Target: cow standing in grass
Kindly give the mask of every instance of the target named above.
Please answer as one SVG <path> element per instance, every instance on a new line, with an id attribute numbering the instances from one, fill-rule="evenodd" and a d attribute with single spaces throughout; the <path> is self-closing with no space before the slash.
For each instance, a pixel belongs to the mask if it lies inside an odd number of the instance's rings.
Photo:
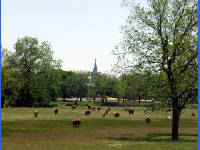
<path id="1" fill-rule="evenodd" d="M 34 117 L 37 117 L 38 115 L 38 111 L 36 109 L 34 112 Z"/>
<path id="2" fill-rule="evenodd" d="M 111 108 L 109 106 L 107 110 L 110 111 L 111 111 Z"/>
<path id="3" fill-rule="evenodd" d="M 96 107 L 92 107 L 92 111 L 95 111 L 96 109 Z"/>
<path id="4" fill-rule="evenodd" d="M 72 109 L 76 109 L 76 105 L 72 105 Z"/>
<path id="5" fill-rule="evenodd" d="M 120 116 L 120 112 L 115 112 L 114 115 L 114 117 L 119 117 Z"/>
<path id="6" fill-rule="evenodd" d="M 105 117 L 106 113 L 105 111 L 102 116 L 103 117 Z"/>
<path id="7" fill-rule="evenodd" d="M 79 128 L 79 127 L 81 123 L 82 122 L 80 118 L 72 120 L 73 127 Z"/>
<path id="8" fill-rule="evenodd" d="M 195 113 L 192 113 L 192 116 L 195 117 Z"/>
<path id="9" fill-rule="evenodd" d="M 145 115 L 147 113 L 147 109 L 145 107 L 144 112 Z"/>
<path id="10" fill-rule="evenodd" d="M 58 108 L 57 106 L 54 112 L 56 115 L 58 112 Z"/>
<path id="11" fill-rule="evenodd" d="M 106 109 L 105 112 L 107 115 L 109 111 Z"/>
<path id="12" fill-rule="evenodd" d="M 97 110 L 100 111 L 101 109 L 101 107 L 98 107 Z"/>
<path id="13" fill-rule="evenodd" d="M 88 105 L 88 109 L 91 109 L 92 107 L 89 103 Z"/>
<path id="14" fill-rule="evenodd" d="M 151 119 L 150 118 L 146 118 L 146 124 L 150 124 Z"/>
<path id="15" fill-rule="evenodd" d="M 85 111 L 84 115 L 87 116 L 91 114 L 91 112 L 92 111 L 88 110 L 86 111 Z"/>
<path id="16" fill-rule="evenodd" d="M 166 109 L 166 113 L 173 111 L 171 110 L 173 109 L 170 108 Z"/>
<path id="17" fill-rule="evenodd" d="M 173 110 L 170 108 L 168 108 L 167 111 L 170 112 Z"/>
<path id="18" fill-rule="evenodd" d="M 134 114 L 134 109 L 129 108 L 128 110 L 129 114 Z"/>

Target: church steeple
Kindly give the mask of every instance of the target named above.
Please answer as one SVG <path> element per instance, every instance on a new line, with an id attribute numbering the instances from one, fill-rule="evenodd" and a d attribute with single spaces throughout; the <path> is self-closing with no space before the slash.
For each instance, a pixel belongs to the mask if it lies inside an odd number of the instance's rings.
<path id="1" fill-rule="evenodd" d="M 95 57 L 95 62 L 92 74 L 91 75 L 93 76 L 97 74 L 98 74 L 97 66 L 96 62 L 96 58 Z"/>

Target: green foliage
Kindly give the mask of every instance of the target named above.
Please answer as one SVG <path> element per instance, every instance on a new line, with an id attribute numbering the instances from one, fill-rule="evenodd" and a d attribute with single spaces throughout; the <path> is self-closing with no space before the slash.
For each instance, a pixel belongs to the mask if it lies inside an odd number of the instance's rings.
<path id="1" fill-rule="evenodd" d="M 134 0 L 128 0 L 123 3 L 131 8 L 131 13 L 127 20 L 127 24 L 122 28 L 124 35 L 124 39 L 121 44 L 121 47 L 116 47 L 113 53 L 118 56 L 118 65 L 124 68 L 128 67 L 131 70 L 136 70 L 143 73 L 147 70 L 157 75 L 153 79 L 156 83 L 151 85 L 158 89 L 158 95 L 153 89 L 152 97 L 158 97 L 162 90 L 164 95 L 159 98 L 163 103 L 167 103 L 171 102 L 174 114 L 173 113 L 172 140 L 178 140 L 178 124 L 182 109 L 184 108 L 186 103 L 191 99 L 196 99 L 198 91 L 198 62 L 197 58 L 198 52 L 198 43 L 197 45 L 198 37 L 198 4 L 196 0 L 191 0 L 185 1 L 179 0 L 175 1 L 171 0 L 152 0 L 148 1 L 148 7 L 144 7 L 136 4 Z M 171 97 L 165 99 L 164 96 Z M 157 83 L 161 80 L 161 84 Z"/>
<path id="2" fill-rule="evenodd" d="M 60 89 L 60 95 L 64 100 L 64 98 L 68 98 L 72 96 L 73 96 L 73 84 L 72 80 L 73 82 L 75 77 L 75 72 L 69 71 L 58 70 L 59 77 L 60 85 L 59 83 Z"/>
<path id="3" fill-rule="evenodd" d="M 71 81 L 73 85 L 72 87 L 73 89 L 73 96 L 74 96 L 78 98 L 80 97 L 80 100 L 81 102 L 82 98 L 87 96 L 88 90 L 89 79 L 89 75 L 88 73 L 78 72 L 75 74 L 75 78 Z"/>
<path id="4" fill-rule="evenodd" d="M 49 101 L 56 98 L 58 94 L 57 87 L 58 83 L 56 79 L 57 79 L 57 75 L 53 72 L 55 68 L 60 67 L 59 62 L 58 62 L 52 58 L 52 54 L 51 47 L 47 42 L 42 42 L 41 45 L 36 38 L 26 37 L 17 40 L 15 47 L 15 53 L 8 53 L 4 52 L 3 62 L 2 67 L 2 72 L 3 76 L 2 80 L 2 92 L 5 93 L 3 100 L 8 100 L 8 105 L 25 106 L 31 106 L 35 105 L 40 106 L 44 106 L 48 105 Z M 3 91 L 10 90 L 10 93 L 5 92 Z M 16 84 L 16 87 L 11 86 Z M 6 75 L 8 77 L 3 77 Z"/>

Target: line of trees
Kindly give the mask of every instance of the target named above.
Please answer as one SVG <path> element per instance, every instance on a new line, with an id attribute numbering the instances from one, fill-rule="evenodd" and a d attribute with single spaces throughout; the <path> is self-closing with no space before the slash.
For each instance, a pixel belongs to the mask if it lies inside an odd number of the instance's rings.
<path id="1" fill-rule="evenodd" d="M 51 46 L 46 42 L 39 43 L 39 42 L 36 38 L 28 37 L 23 37 L 25 38 L 18 39 L 15 45 L 15 51 L 11 52 L 4 48 L 2 48 L 1 55 L 1 107 L 8 106 L 49 106 L 50 101 L 54 101 L 59 97 L 64 99 L 66 98 L 75 97 L 81 102 L 83 98 L 92 98 L 96 103 L 96 98 L 101 98 L 102 103 L 107 103 L 107 98 L 112 97 L 117 98 L 118 102 L 128 100 L 139 100 L 143 99 L 160 100 L 164 104 L 170 104 L 169 95 L 169 87 L 166 86 L 167 82 L 167 79 L 163 71 L 156 74 L 151 72 L 146 72 L 140 73 L 132 71 L 131 72 L 122 74 L 118 77 L 100 73 L 92 77 L 90 72 L 81 72 L 65 71 L 61 69 L 61 60 L 53 60 Z M 194 102 L 196 99 L 191 102 Z"/>
<path id="2" fill-rule="evenodd" d="M 52 54 L 51 45 L 46 42 L 39 42 L 36 38 L 28 37 L 18 39 L 15 45 L 15 51 L 11 52 L 4 48 L 2 48 L 1 55 L 1 107 L 8 106 L 48 106 L 50 101 L 55 101 L 58 97 L 65 98 L 75 97 L 81 101 L 84 97 L 92 98 L 95 102 L 97 97 L 100 97 L 102 103 L 107 102 L 107 97 L 114 97 L 118 99 L 118 102 L 127 100 L 142 99 L 162 100 L 164 104 L 168 104 L 169 92 L 169 88 L 165 86 L 167 83 L 167 79 L 163 71 L 157 74 L 149 72 L 138 73 L 133 71 L 127 74 L 123 74 L 118 77 L 106 74 L 99 73 L 91 78 L 91 72 L 81 72 L 65 71 L 61 69 L 61 60 L 53 60 Z"/>

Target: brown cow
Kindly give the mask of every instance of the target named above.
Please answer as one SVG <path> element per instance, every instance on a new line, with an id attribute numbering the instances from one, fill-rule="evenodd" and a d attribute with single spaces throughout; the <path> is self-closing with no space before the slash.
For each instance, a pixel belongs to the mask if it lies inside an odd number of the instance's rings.
<path id="1" fill-rule="evenodd" d="M 106 109 L 105 112 L 107 115 L 109 111 Z"/>
<path id="2" fill-rule="evenodd" d="M 36 109 L 34 112 L 34 117 L 37 117 L 38 115 L 38 111 Z"/>
<path id="3" fill-rule="evenodd" d="M 110 111 L 111 109 L 109 106 L 107 110 Z"/>
<path id="4" fill-rule="evenodd" d="M 151 120 L 150 118 L 146 118 L 146 124 L 149 124 Z"/>
<path id="5" fill-rule="evenodd" d="M 57 106 L 54 112 L 56 115 L 58 112 L 58 108 Z"/>
<path id="6" fill-rule="evenodd" d="M 170 108 L 168 108 L 167 111 L 170 112 L 173 110 Z"/>
<path id="7" fill-rule="evenodd" d="M 114 115 L 114 117 L 119 117 L 120 116 L 120 112 L 115 112 Z"/>
<path id="8" fill-rule="evenodd" d="M 72 105 L 72 109 L 76 109 L 76 105 Z"/>
<path id="9" fill-rule="evenodd" d="M 91 112 L 92 111 L 89 110 L 85 111 L 84 115 L 88 116 L 89 114 L 90 116 Z"/>
<path id="10" fill-rule="evenodd" d="M 79 127 L 81 123 L 82 122 L 80 118 L 72 120 L 73 127 L 79 128 Z"/>
<path id="11" fill-rule="evenodd" d="M 96 107 L 92 107 L 92 111 L 95 111 L 96 109 Z"/>
<path id="12" fill-rule="evenodd" d="M 134 114 L 134 109 L 129 108 L 128 110 L 129 114 Z"/>
<path id="13" fill-rule="evenodd" d="M 89 103 L 88 105 L 88 109 L 91 109 L 92 107 Z"/>
<path id="14" fill-rule="evenodd" d="M 169 112 L 173 111 L 171 110 L 173 109 L 169 108 L 165 110 L 166 113 Z"/>
<path id="15" fill-rule="evenodd" d="M 101 110 L 101 107 L 98 107 L 97 109 L 98 111 Z"/>
<path id="16" fill-rule="evenodd" d="M 195 117 L 195 113 L 191 113 L 193 114 L 191 115 Z"/>
<path id="17" fill-rule="evenodd" d="M 106 113 L 105 111 L 102 116 L 103 117 L 105 117 Z"/>

